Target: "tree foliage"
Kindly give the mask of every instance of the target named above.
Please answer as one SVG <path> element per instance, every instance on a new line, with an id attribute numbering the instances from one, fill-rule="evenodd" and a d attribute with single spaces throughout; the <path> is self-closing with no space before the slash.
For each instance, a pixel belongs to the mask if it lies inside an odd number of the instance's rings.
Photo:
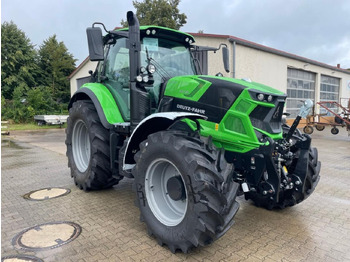
<path id="1" fill-rule="evenodd" d="M 178 6 L 181 0 L 145 0 L 140 2 L 136 1 L 133 1 L 133 5 L 136 10 L 136 16 L 138 17 L 140 25 L 153 25 L 162 26 L 178 30 L 182 26 L 186 23 L 187 16 L 179 11 Z M 128 27 L 127 21 L 122 20 L 120 24 L 124 27 Z"/>
<path id="2" fill-rule="evenodd" d="M 2 95 L 7 99 L 11 99 L 15 88 L 20 87 L 25 90 L 35 86 L 36 85 L 35 76 L 38 69 L 36 61 L 36 53 L 34 47 L 23 31 L 22 31 L 11 21 L 10 23 L 4 22 L 1 26 L 1 83 Z"/>
<path id="3" fill-rule="evenodd" d="M 4 22 L 1 26 L 1 117 L 4 119 L 10 119 L 16 122 L 28 122 L 33 121 L 33 116 L 37 114 L 52 114 L 62 110 L 66 111 L 67 104 L 70 98 L 70 86 L 68 77 L 75 68 L 75 60 L 69 52 L 63 42 L 58 42 L 55 35 L 49 38 L 43 42 L 38 51 L 34 48 L 29 39 L 13 22 Z"/>
<path id="4" fill-rule="evenodd" d="M 70 97 L 70 84 L 68 78 L 75 68 L 75 60 L 66 47 L 63 42 L 58 42 L 55 34 L 43 42 L 38 52 L 39 54 L 39 65 L 42 71 L 41 78 L 39 81 L 40 84 L 46 86 L 50 86 L 54 100 L 58 102 L 68 102 Z"/>

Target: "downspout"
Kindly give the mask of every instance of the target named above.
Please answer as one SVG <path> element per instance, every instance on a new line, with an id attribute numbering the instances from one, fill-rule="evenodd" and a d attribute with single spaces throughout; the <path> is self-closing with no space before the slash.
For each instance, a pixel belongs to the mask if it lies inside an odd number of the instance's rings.
<path id="1" fill-rule="evenodd" d="M 228 41 L 232 43 L 233 49 L 232 64 L 233 69 L 232 70 L 232 77 L 235 78 L 236 76 L 236 41 L 232 38 L 228 38 Z"/>

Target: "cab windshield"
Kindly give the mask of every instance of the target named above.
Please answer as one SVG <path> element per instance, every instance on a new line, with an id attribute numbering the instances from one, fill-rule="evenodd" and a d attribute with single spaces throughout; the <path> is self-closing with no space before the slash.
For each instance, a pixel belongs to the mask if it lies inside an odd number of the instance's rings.
<path id="1" fill-rule="evenodd" d="M 189 49 L 179 43 L 165 39 L 153 38 L 144 37 L 142 41 L 141 50 L 141 65 L 146 67 L 148 63 L 154 64 L 156 67 L 156 73 L 154 74 L 155 84 L 162 81 L 162 78 L 170 78 L 175 76 L 186 75 L 196 75 L 195 69 L 191 55 Z"/>

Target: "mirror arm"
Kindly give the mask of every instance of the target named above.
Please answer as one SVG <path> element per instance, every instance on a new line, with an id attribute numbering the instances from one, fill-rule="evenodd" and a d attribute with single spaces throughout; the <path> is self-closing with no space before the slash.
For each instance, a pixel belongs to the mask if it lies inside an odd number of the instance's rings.
<path id="1" fill-rule="evenodd" d="M 221 43 L 218 48 L 213 52 L 216 53 L 216 51 L 220 50 L 222 46 L 226 47 L 227 49 L 227 44 Z"/>
<path id="2" fill-rule="evenodd" d="M 109 33 L 112 35 L 124 37 L 128 38 L 129 37 L 129 33 L 126 31 L 110 31 Z"/>
<path id="3" fill-rule="evenodd" d="M 104 29 L 106 33 L 110 33 L 110 31 L 108 31 L 103 23 L 99 22 L 95 22 L 92 24 L 92 28 L 94 28 L 96 24 L 97 25 L 102 25 L 102 26 Z"/>

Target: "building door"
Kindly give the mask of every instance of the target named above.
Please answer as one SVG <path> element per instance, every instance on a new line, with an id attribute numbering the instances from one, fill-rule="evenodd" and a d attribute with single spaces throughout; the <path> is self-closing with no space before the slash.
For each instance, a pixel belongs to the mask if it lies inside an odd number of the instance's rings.
<path id="1" fill-rule="evenodd" d="M 290 118 L 295 118 L 298 114 L 303 103 L 306 99 L 310 99 L 315 103 L 315 83 L 316 75 L 315 73 L 293 68 L 288 68 L 287 79 L 287 94 L 288 96 L 286 105 L 288 114 L 290 112 Z"/>

